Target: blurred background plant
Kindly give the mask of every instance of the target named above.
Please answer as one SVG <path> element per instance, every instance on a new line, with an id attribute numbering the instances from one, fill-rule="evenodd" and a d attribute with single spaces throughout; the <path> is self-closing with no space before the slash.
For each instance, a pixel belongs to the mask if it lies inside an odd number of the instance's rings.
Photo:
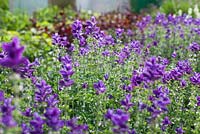
<path id="1" fill-rule="evenodd" d="M 179 13 L 184 14 L 188 14 L 188 9 L 190 13 L 192 11 L 190 10 L 198 7 L 199 9 L 200 5 L 200 1 L 198 0 L 164 0 L 162 4 L 159 9 L 161 13 L 162 12 L 166 14 L 179 14 L 177 13 L 181 14 Z M 194 14 L 196 13 L 190 14 L 194 17 L 198 17 Z"/>
<path id="2" fill-rule="evenodd" d="M 7 0 L 0 0 L 0 10 L 3 9 L 4 10 L 8 10 L 9 8 L 9 1 Z"/>

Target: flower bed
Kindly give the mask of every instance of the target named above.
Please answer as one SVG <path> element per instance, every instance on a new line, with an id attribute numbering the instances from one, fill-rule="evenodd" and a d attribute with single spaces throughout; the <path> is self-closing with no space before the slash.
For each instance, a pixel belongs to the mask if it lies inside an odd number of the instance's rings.
<path id="1" fill-rule="evenodd" d="M 31 133 L 45 133 L 57 131 L 61 133 L 70 133 L 74 134 L 89 133 L 128 133 L 132 134 L 137 133 L 200 133 L 199 113 L 200 99 L 200 44 L 199 39 L 200 31 L 199 27 L 200 20 L 185 16 L 176 16 L 159 14 L 153 19 L 150 15 L 143 18 L 137 22 L 136 27 L 133 31 L 128 29 L 118 28 L 113 32 L 102 31 L 94 17 L 84 22 L 76 19 L 71 26 L 71 37 L 56 33 L 52 35 L 52 45 L 37 50 L 37 58 L 29 60 L 29 54 L 25 51 L 30 49 L 32 44 L 26 44 L 27 49 L 21 44 L 19 38 L 15 37 L 10 42 L 2 43 L 2 51 L 0 55 L 0 90 L 0 125 L 1 130 L 6 133 L 18 132 L 26 134 Z"/>

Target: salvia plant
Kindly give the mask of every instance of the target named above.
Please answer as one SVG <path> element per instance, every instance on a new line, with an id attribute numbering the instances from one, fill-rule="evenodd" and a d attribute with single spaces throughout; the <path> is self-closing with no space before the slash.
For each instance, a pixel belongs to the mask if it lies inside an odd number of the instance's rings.
<path id="1" fill-rule="evenodd" d="M 71 134 L 96 133 L 108 134 L 112 133 L 121 134 L 167 133 L 171 134 L 175 133 L 180 134 L 199 134 L 200 132 L 200 26 L 200 19 L 191 18 L 186 15 L 179 16 L 167 15 L 158 13 L 156 17 L 146 16 L 136 23 L 137 28 L 133 31 L 129 29 L 118 28 L 110 32 L 103 31 L 99 28 L 95 16 L 85 22 L 78 20 L 74 21 L 71 26 L 71 31 L 73 40 L 69 41 L 68 37 L 57 33 L 52 34 L 52 46 L 49 50 L 33 60 L 24 55 L 26 51 L 25 46 L 22 45 L 18 37 L 14 37 L 10 42 L 2 43 L 0 57 L 0 132 L 5 133 L 40 134 L 47 133 L 67 133 Z"/>

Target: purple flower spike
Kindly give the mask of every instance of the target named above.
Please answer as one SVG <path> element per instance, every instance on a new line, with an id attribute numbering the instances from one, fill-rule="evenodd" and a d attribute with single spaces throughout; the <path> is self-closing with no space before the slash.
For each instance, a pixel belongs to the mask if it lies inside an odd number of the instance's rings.
<path id="1" fill-rule="evenodd" d="M 64 126 L 64 121 L 59 119 L 60 117 L 60 115 L 61 111 L 57 108 L 47 108 L 46 113 L 44 114 L 46 118 L 46 122 L 48 126 L 52 128 L 52 129 L 56 131 L 60 129 Z"/>
<path id="2" fill-rule="evenodd" d="M 35 101 L 40 102 L 45 102 L 49 94 L 50 95 L 52 93 L 52 89 L 50 85 L 47 84 L 45 80 L 40 81 L 42 82 L 36 84 L 36 86 L 38 89 L 39 90 L 35 92 Z"/>
<path id="3" fill-rule="evenodd" d="M 46 101 L 48 105 L 48 107 L 54 107 L 59 103 L 58 96 L 57 94 L 52 94 L 54 95 L 49 96 Z"/>
<path id="4" fill-rule="evenodd" d="M 39 134 L 43 134 L 43 124 L 45 123 L 41 116 L 37 113 L 35 111 L 34 115 L 33 113 L 34 119 L 30 121 L 30 125 L 31 125 L 33 129 L 29 131 L 31 132 L 29 133 L 37 134 L 35 133 Z"/>
<path id="5" fill-rule="evenodd" d="M 5 55 L 3 56 L 1 56 L 0 61 L 0 65 L 6 67 L 13 68 L 18 66 L 27 62 L 27 58 L 23 57 L 24 47 L 22 46 L 20 46 L 20 42 L 18 38 L 16 37 L 15 36 L 12 40 L 12 42 L 4 43 L 2 44 L 2 48 Z"/>
<path id="6" fill-rule="evenodd" d="M 60 71 L 61 76 L 62 74 L 62 78 L 59 83 L 60 89 L 61 91 L 63 87 L 68 87 L 74 84 L 74 80 L 73 80 L 70 78 L 74 73 L 72 66 L 72 60 L 70 56 L 67 55 L 61 58 L 62 65 L 62 69 Z"/>
<path id="7" fill-rule="evenodd" d="M 79 39 L 81 37 L 83 28 L 82 22 L 78 20 L 74 21 L 74 23 L 72 25 L 72 33 L 75 38 Z"/>
<path id="8" fill-rule="evenodd" d="M 170 121 L 168 116 L 166 116 L 163 120 L 162 122 L 162 126 L 161 127 L 162 131 L 165 131 L 168 125 L 171 125 L 171 121 Z"/>

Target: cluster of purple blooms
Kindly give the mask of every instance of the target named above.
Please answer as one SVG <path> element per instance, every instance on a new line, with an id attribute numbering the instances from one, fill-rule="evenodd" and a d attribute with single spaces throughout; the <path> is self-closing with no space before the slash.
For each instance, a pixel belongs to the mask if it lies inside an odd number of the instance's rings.
<path id="1" fill-rule="evenodd" d="M 42 105 L 44 109 L 40 115 L 38 111 L 33 113 L 33 109 L 32 108 L 28 108 L 23 112 L 21 112 L 23 116 L 30 118 L 29 124 L 28 126 L 25 122 L 21 124 L 22 132 L 24 134 L 43 134 L 44 132 L 44 125 L 46 124 L 54 131 L 55 131 L 59 130 L 65 126 L 68 126 L 73 130 L 71 131 L 84 131 L 88 130 L 86 124 L 85 127 L 80 127 L 81 125 L 77 125 L 80 126 L 76 128 L 71 128 L 68 123 L 71 122 L 71 125 L 76 126 L 76 122 L 72 122 L 71 120 L 67 121 L 60 119 L 61 111 L 57 106 L 59 102 L 57 94 L 53 93 L 52 87 L 45 82 L 47 81 L 43 80 L 39 81 L 38 78 L 33 75 L 34 71 L 35 71 L 34 67 L 39 64 L 37 60 L 31 64 L 27 58 L 22 56 L 23 54 L 24 47 L 21 47 L 20 44 L 19 40 L 16 36 L 11 43 L 3 43 L 3 53 L 1 53 L 0 65 L 4 67 L 12 68 L 14 72 L 20 74 L 22 78 L 27 78 L 31 79 L 33 84 L 38 90 L 35 91 L 34 102 L 35 100 L 34 106 L 36 109 L 40 109 Z M 4 96 L 4 92 L 0 90 L 0 112 L 2 113 L 2 117 L 0 119 L 0 123 L 1 123 L 7 127 L 13 127 L 17 125 L 17 124 L 14 119 L 12 114 L 15 109 L 15 107 L 11 105 L 12 99 L 10 98 L 5 98 Z M 73 72 L 73 71 L 71 67 L 71 60 L 68 56 L 64 56 L 66 57 L 61 58 L 62 63 L 64 64 L 61 73 L 65 81 L 70 79 L 68 79 L 68 75 L 72 76 Z M 46 105 L 42 104 L 46 103 Z M 71 133 L 74 134 L 76 133 Z"/>
<path id="2" fill-rule="evenodd" d="M 192 72 L 192 68 L 189 61 L 188 60 L 184 60 L 182 61 L 178 61 L 177 65 L 176 66 L 176 67 L 169 71 L 164 74 L 163 78 L 163 82 L 166 83 L 172 80 L 177 80 L 181 82 L 181 85 L 186 85 L 185 81 L 181 78 L 185 75 L 183 74 L 191 74 Z"/>
<path id="3" fill-rule="evenodd" d="M 166 113 L 167 111 L 167 104 L 168 106 L 171 102 L 170 99 L 168 95 L 169 94 L 169 90 L 167 88 L 163 88 L 161 85 L 161 87 L 157 87 L 159 88 L 153 90 L 153 95 L 149 96 L 149 99 L 152 105 L 147 107 L 147 109 L 151 114 L 151 120 L 153 120 L 159 116 L 157 115 L 160 115 L 162 113 Z"/>
<path id="4" fill-rule="evenodd" d="M 151 83 L 162 78 L 165 73 L 165 70 L 166 66 L 164 64 L 160 63 L 157 57 L 152 57 L 150 58 L 145 62 L 144 67 L 137 71 L 136 70 L 134 71 L 133 72 L 131 80 L 131 84 L 132 88 L 136 87 L 143 83 L 145 84 L 150 83 Z"/>
<path id="5" fill-rule="evenodd" d="M 60 47 L 67 48 L 67 50 L 72 51 L 74 50 L 74 45 L 69 43 L 71 42 L 68 41 L 68 40 L 67 36 L 61 36 L 57 33 L 56 33 L 52 35 L 52 44 Z"/>

